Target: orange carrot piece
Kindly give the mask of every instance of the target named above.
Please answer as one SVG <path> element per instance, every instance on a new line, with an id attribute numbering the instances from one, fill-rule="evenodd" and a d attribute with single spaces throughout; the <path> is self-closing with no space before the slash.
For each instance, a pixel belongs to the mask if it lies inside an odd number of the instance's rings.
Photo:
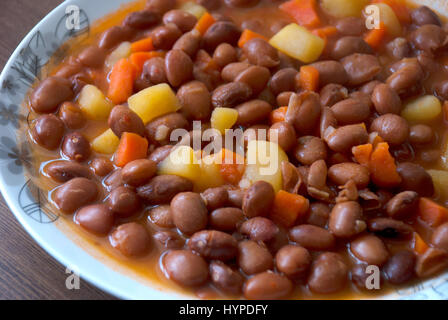
<path id="1" fill-rule="evenodd" d="M 431 199 L 422 197 L 419 201 L 419 205 L 418 212 L 419 217 L 431 227 L 436 227 L 447 221 L 448 221 L 448 209 L 438 204 Z"/>
<path id="2" fill-rule="evenodd" d="M 110 81 L 109 85 L 108 96 L 114 104 L 118 104 L 126 102 L 128 98 L 132 95 L 133 91 L 133 85 L 135 77 L 135 70 L 133 64 L 127 59 L 121 59 L 114 65 L 110 75 Z"/>
<path id="3" fill-rule="evenodd" d="M 134 52 L 139 52 L 150 51 L 154 50 L 153 42 L 151 38 L 149 37 L 144 39 L 136 41 L 131 44 L 131 52 L 136 53 Z"/>
<path id="4" fill-rule="evenodd" d="M 372 181 L 378 186 L 387 188 L 396 186 L 401 183 L 401 177 L 397 171 L 395 160 L 389 151 L 389 145 L 385 142 L 380 142 L 376 147 L 372 153 L 370 158 L 369 167 L 371 175 Z"/>
<path id="5" fill-rule="evenodd" d="M 295 19 L 298 24 L 306 27 L 313 28 L 319 26 L 321 22 L 316 7 L 316 0 L 290 0 L 280 5 L 280 9 L 290 15 Z"/>
<path id="6" fill-rule="evenodd" d="M 369 167 L 370 159 L 373 149 L 373 145 L 371 144 L 366 144 L 362 145 L 359 145 L 352 148 L 352 152 L 356 161 L 360 164 L 364 166 Z"/>
<path id="7" fill-rule="evenodd" d="M 292 227 L 296 222 L 300 218 L 305 216 L 309 208 L 309 201 L 301 195 L 291 193 L 281 190 L 276 194 L 273 205 L 270 212 L 270 217 L 273 221 L 282 225 L 286 227 Z"/>
<path id="8" fill-rule="evenodd" d="M 224 180 L 232 184 L 236 185 L 241 179 L 244 173 L 245 166 L 243 157 L 227 149 L 222 149 L 222 162 L 220 166 L 220 173 Z"/>
<path id="9" fill-rule="evenodd" d="M 319 72 L 315 67 L 309 66 L 302 66 L 300 69 L 300 74 L 299 83 L 302 88 L 309 91 L 317 91 L 319 86 Z"/>
<path id="10" fill-rule="evenodd" d="M 130 61 L 133 65 L 135 69 L 137 75 L 141 74 L 142 70 L 143 70 L 143 66 L 147 60 L 150 60 L 151 58 L 158 57 L 163 57 L 163 53 L 158 51 L 151 51 L 149 52 L 136 52 L 131 54 L 129 58 Z"/>
<path id="11" fill-rule="evenodd" d="M 413 237 L 412 245 L 415 252 L 419 255 L 420 255 L 424 254 L 429 247 L 426 243 L 417 232 L 414 232 Z"/>
<path id="12" fill-rule="evenodd" d="M 262 35 L 252 31 L 248 29 L 245 29 L 242 33 L 238 42 L 238 47 L 242 48 L 246 42 L 255 38 L 259 38 L 268 41 L 268 39 Z"/>
<path id="13" fill-rule="evenodd" d="M 216 21 L 215 19 L 210 13 L 206 12 L 206 13 L 202 15 L 202 16 L 197 23 L 195 27 L 195 29 L 199 31 L 203 36 L 212 24 L 213 25 Z"/>
<path id="14" fill-rule="evenodd" d="M 379 29 L 373 29 L 367 33 L 367 34 L 364 38 L 365 42 L 369 44 L 373 49 L 378 49 L 384 42 L 384 40 L 387 34 L 387 30 L 384 24 L 382 23 L 381 22 Z"/>
<path id="15" fill-rule="evenodd" d="M 337 28 L 333 26 L 327 26 L 325 27 L 324 27 L 312 30 L 312 33 L 322 38 L 332 37 L 333 36 L 337 34 L 338 32 Z"/>
<path id="16" fill-rule="evenodd" d="M 287 111 L 288 107 L 287 106 L 283 106 L 273 110 L 270 114 L 270 123 L 273 124 L 279 122 L 285 121 Z"/>
<path id="17" fill-rule="evenodd" d="M 124 166 L 128 163 L 134 160 L 146 158 L 147 154 L 148 146 L 148 142 L 146 138 L 144 138 L 137 134 L 133 133 L 126 132 L 122 134 L 119 145 L 116 152 L 114 159 L 115 164 L 120 167 Z"/>
<path id="18" fill-rule="evenodd" d="M 411 16 L 408 8 L 404 1 L 400 0 L 374 0 L 373 3 L 384 3 L 391 7 L 394 12 L 401 23 L 408 24 L 412 23 L 411 22 Z"/>

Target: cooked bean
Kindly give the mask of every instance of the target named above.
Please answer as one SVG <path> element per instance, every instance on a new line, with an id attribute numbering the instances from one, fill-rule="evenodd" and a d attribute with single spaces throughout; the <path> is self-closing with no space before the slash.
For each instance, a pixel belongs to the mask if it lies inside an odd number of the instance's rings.
<path id="1" fill-rule="evenodd" d="M 389 113 L 396 114 L 400 114 L 401 110 L 401 100 L 397 93 L 393 90 L 386 84 L 378 84 L 374 89 L 372 96 L 372 101 L 374 105 L 377 112 L 383 115 Z"/>
<path id="2" fill-rule="evenodd" d="M 165 66 L 166 70 L 167 78 L 170 84 L 175 87 L 178 87 L 192 78 L 193 67 L 193 63 L 191 59 L 184 51 L 178 50 L 172 50 L 167 53 L 165 60 Z"/>
<path id="3" fill-rule="evenodd" d="M 386 276 L 389 282 L 393 284 L 402 284 L 408 281 L 413 277 L 415 273 L 414 268 L 415 268 L 416 258 L 414 253 L 408 250 L 404 250 L 398 252 L 391 257 L 386 264 L 383 269 Z"/>
<path id="4" fill-rule="evenodd" d="M 362 100 L 351 98 L 340 101 L 331 107 L 334 116 L 340 125 L 353 124 L 363 122 L 370 116 L 370 110 L 369 105 L 365 103 Z"/>
<path id="5" fill-rule="evenodd" d="M 224 81 L 230 82 L 234 81 L 237 76 L 244 71 L 252 66 L 253 65 L 243 62 L 234 62 L 227 65 L 222 69 L 221 76 Z"/>
<path id="6" fill-rule="evenodd" d="M 98 44 L 99 48 L 108 50 L 114 47 L 120 43 L 127 40 L 131 38 L 133 34 L 133 30 L 126 26 L 113 26 L 101 34 Z"/>
<path id="7" fill-rule="evenodd" d="M 227 5 L 230 6 L 239 8 L 243 8 L 252 7 L 258 4 L 259 0 L 224 0 Z"/>
<path id="8" fill-rule="evenodd" d="M 294 151 L 294 155 L 299 162 L 304 165 L 310 165 L 318 160 L 325 160 L 327 157 L 327 148 L 324 142 L 320 138 L 312 136 L 304 136 L 300 138 L 299 137 L 297 145 Z"/>
<path id="9" fill-rule="evenodd" d="M 237 53 L 236 49 L 234 47 L 227 43 L 221 43 L 215 50 L 213 55 L 213 59 L 220 67 L 224 67 L 231 63 L 235 62 L 238 60 Z"/>
<path id="10" fill-rule="evenodd" d="M 276 98 L 277 105 L 280 106 L 287 106 L 289 103 L 291 96 L 296 93 L 290 91 L 286 91 L 288 92 L 283 92 L 279 94 Z"/>
<path id="11" fill-rule="evenodd" d="M 245 43 L 243 47 L 243 51 L 246 55 L 250 63 L 264 67 L 270 68 L 278 66 L 280 63 L 279 57 L 276 49 L 271 46 L 268 42 L 262 39 L 258 38 L 254 38 Z"/>
<path id="12" fill-rule="evenodd" d="M 208 275 L 208 266 L 204 259 L 188 250 L 172 250 L 162 257 L 162 263 L 166 272 L 170 279 L 181 285 L 191 287 L 202 285 L 207 281 Z"/>
<path id="13" fill-rule="evenodd" d="M 119 186 L 124 185 L 124 181 L 123 183 L 122 178 L 121 172 L 122 170 L 121 168 L 117 168 L 119 169 L 115 170 L 108 175 L 104 180 L 104 185 L 108 188 L 106 189 L 111 190 Z"/>
<path id="14" fill-rule="evenodd" d="M 238 243 L 238 265 L 247 275 L 251 275 L 263 272 L 267 270 L 272 269 L 273 265 L 273 258 L 271 254 L 266 247 L 263 246 L 252 240 L 246 240 Z"/>
<path id="15" fill-rule="evenodd" d="M 302 224 L 294 227 L 289 230 L 289 236 L 291 240 L 304 247 L 310 250 L 322 251 L 323 250 L 330 250 L 334 247 L 335 243 L 335 239 L 333 235 L 327 230 L 313 225 Z"/>
<path id="16" fill-rule="evenodd" d="M 420 27 L 410 34 L 411 41 L 416 48 L 430 53 L 440 48 L 446 44 L 446 34 L 442 28 L 438 26 L 430 24 L 428 24 Z"/>
<path id="17" fill-rule="evenodd" d="M 59 209 L 67 213 L 72 213 L 82 206 L 87 204 L 94 200 L 98 193 L 98 189 L 96 184 L 92 181 L 86 178 L 78 177 L 70 180 L 65 183 L 54 191 L 53 196 L 53 200 L 56 204 Z"/>
<path id="18" fill-rule="evenodd" d="M 210 52 L 214 51 L 216 47 L 222 43 L 227 43 L 235 47 L 240 37 L 241 32 L 237 26 L 233 22 L 223 21 L 218 21 L 208 28 L 206 32 L 203 37 L 203 44 L 204 48 Z"/>
<path id="19" fill-rule="evenodd" d="M 91 153 L 90 144 L 88 140 L 79 132 L 74 132 L 67 134 L 64 138 L 61 148 L 63 154 L 72 160 L 80 161 L 81 162 L 87 160 Z"/>
<path id="20" fill-rule="evenodd" d="M 344 152 L 351 151 L 352 146 L 355 146 L 367 143 L 368 139 L 368 134 L 364 125 L 360 124 L 356 124 L 352 125 L 348 125 L 340 127 L 336 129 L 332 132 L 328 134 L 325 139 L 330 149 L 336 152 Z"/>
<path id="21" fill-rule="evenodd" d="M 135 133 L 142 136 L 144 133 L 145 128 L 142 119 L 133 111 L 129 108 L 125 106 L 121 105 L 116 105 L 112 110 L 109 116 L 108 120 L 108 124 L 112 131 L 119 137 L 121 137 L 122 133 L 127 132 Z"/>
<path id="22" fill-rule="evenodd" d="M 389 216 L 394 219 L 404 219 L 411 216 L 415 213 L 418 206 L 419 196 L 417 192 L 411 191 L 405 191 L 395 195 L 393 198 L 388 201 L 386 206 L 386 210 Z"/>
<path id="23" fill-rule="evenodd" d="M 348 80 L 348 76 L 343 66 L 340 62 L 331 60 L 321 61 L 311 64 L 311 66 L 315 68 L 319 71 L 319 83 L 321 87 L 331 83 L 344 85 Z"/>
<path id="24" fill-rule="evenodd" d="M 220 231 L 212 230 L 204 230 L 195 233 L 191 236 L 188 242 L 188 246 L 191 250 L 196 252 L 202 256 L 207 259 L 215 259 L 225 261 L 232 259 L 236 257 L 238 249 L 237 248 L 238 243 L 234 237 L 226 233 Z"/>
<path id="25" fill-rule="evenodd" d="M 348 268 L 343 258 L 340 254 L 329 252 L 321 253 L 312 264 L 310 275 L 308 279 L 308 286 L 313 292 L 320 293 L 332 293 L 342 289 L 346 284 L 348 277 Z"/>
<path id="26" fill-rule="evenodd" d="M 418 61 L 412 60 L 407 60 L 404 64 L 387 79 L 386 83 L 395 91 L 400 95 L 404 94 L 415 86 L 420 82 L 424 75 L 423 71 Z"/>
<path id="27" fill-rule="evenodd" d="M 409 126 L 406 120 L 400 116 L 393 114 L 384 114 L 373 121 L 370 127 L 371 132 L 376 132 L 387 142 L 394 145 L 400 145 L 404 143 L 408 139 L 409 135 Z"/>
<path id="28" fill-rule="evenodd" d="M 398 164 L 397 170 L 400 175 L 402 179 L 400 186 L 401 190 L 408 190 L 417 192 L 421 196 L 431 197 L 434 193 L 434 185 L 431 177 L 424 168 L 417 164 L 408 162 Z"/>
<path id="29" fill-rule="evenodd" d="M 146 8 L 161 15 L 174 8 L 176 4 L 176 0 L 147 0 L 146 4 Z"/>
<path id="30" fill-rule="evenodd" d="M 163 58 L 159 57 L 155 57 L 145 62 L 144 67 L 143 65 L 142 77 L 150 83 L 155 85 L 158 84 L 168 82 L 166 74 L 165 64 L 165 60 Z"/>
<path id="31" fill-rule="evenodd" d="M 361 236 L 354 240 L 350 244 L 350 249 L 354 256 L 360 260 L 365 262 L 371 265 L 381 266 L 387 261 L 389 254 L 386 247 L 380 238 L 369 234 Z"/>
<path id="32" fill-rule="evenodd" d="M 439 249 L 430 247 L 421 255 L 417 257 L 417 260 L 415 270 L 418 277 L 422 278 L 426 278 L 436 274 L 443 270 L 445 270 L 448 266 L 448 256 L 447 252 Z"/>
<path id="33" fill-rule="evenodd" d="M 79 107 L 77 106 L 72 102 L 64 102 L 60 107 L 58 113 L 59 118 L 64 122 L 65 126 L 70 129 L 78 129 L 84 126 L 85 122 L 85 118 L 82 113 Z"/>
<path id="34" fill-rule="evenodd" d="M 369 174 L 369 170 L 365 167 L 361 165 L 351 162 L 345 162 L 343 163 L 335 164 L 329 168 L 328 175 L 331 180 L 339 186 L 345 185 L 348 181 L 352 180 L 356 183 L 357 187 L 361 189 L 366 187 L 370 181 Z"/>
<path id="35" fill-rule="evenodd" d="M 139 159 L 130 162 L 123 167 L 122 172 L 122 178 L 124 182 L 130 185 L 135 186 L 139 186 L 144 184 L 148 182 L 155 174 L 157 169 L 156 164 L 154 161 L 146 159 Z"/>
<path id="36" fill-rule="evenodd" d="M 397 37 L 386 45 L 386 48 L 391 56 L 397 59 L 402 59 L 411 55 L 412 51 L 411 45 L 409 43 L 406 39 L 401 37 Z"/>
<path id="37" fill-rule="evenodd" d="M 367 273 L 367 269 L 368 265 L 363 263 L 359 263 L 354 266 L 351 270 L 351 278 L 352 282 L 356 285 L 358 289 L 365 290 L 367 289 L 367 282 L 370 275 L 370 273 Z M 382 279 L 383 278 L 380 278 L 380 284 Z"/>
<path id="38" fill-rule="evenodd" d="M 152 223 L 153 223 L 162 228 L 172 228 L 175 226 L 172 218 L 171 209 L 169 205 L 160 205 L 150 209 L 148 213 L 148 217 Z"/>
<path id="39" fill-rule="evenodd" d="M 189 31 L 194 28 L 195 25 L 197 21 L 197 18 L 192 14 L 183 10 L 174 9 L 167 12 L 163 17 L 163 21 L 165 25 L 170 24 L 168 23 L 173 23 L 184 33 Z"/>
<path id="40" fill-rule="evenodd" d="M 102 66 L 104 62 L 106 56 L 106 52 L 96 46 L 90 46 L 81 51 L 81 52 L 78 56 L 78 60 L 85 66 L 90 67 L 97 68 Z"/>
<path id="41" fill-rule="evenodd" d="M 312 259 L 310 254 L 307 249 L 299 246 L 293 245 L 286 245 L 279 250 L 275 256 L 277 269 L 288 277 L 295 279 L 303 277 L 307 272 L 311 264 Z"/>
<path id="42" fill-rule="evenodd" d="M 337 203 L 333 208 L 330 215 L 329 222 L 329 229 L 336 237 L 343 238 L 349 238 L 357 234 L 358 234 L 366 229 L 366 224 L 362 217 L 362 209 L 358 202 L 352 201 L 347 201 L 345 202 Z"/>
<path id="43" fill-rule="evenodd" d="M 245 70 L 240 73 L 234 80 L 236 82 L 241 82 L 247 84 L 252 90 L 253 94 L 258 94 L 264 90 L 270 78 L 270 72 L 267 68 L 259 66 L 251 66 Z"/>
<path id="44" fill-rule="evenodd" d="M 153 178 L 148 184 L 138 187 L 137 190 L 138 195 L 142 198 L 147 202 L 151 204 L 164 204 L 168 203 L 172 200 L 175 195 L 181 192 L 191 191 L 193 188 L 192 182 L 185 178 L 173 175 L 158 175 Z"/>
<path id="45" fill-rule="evenodd" d="M 224 187 L 216 187 L 214 188 L 209 188 L 202 192 L 201 195 L 206 204 L 208 210 L 211 211 L 224 207 L 227 204 L 228 200 L 228 192 L 226 188 Z"/>
<path id="46" fill-rule="evenodd" d="M 426 6 L 421 6 L 411 11 L 411 15 L 412 23 L 418 26 L 422 26 L 424 25 L 431 24 L 439 26 L 441 26 L 441 23 L 439 18 L 436 13 Z"/>
<path id="47" fill-rule="evenodd" d="M 221 261 L 212 261 L 209 266 L 210 276 L 213 283 L 216 287 L 230 294 L 237 294 L 241 293 L 243 282 L 243 278 L 239 272 L 234 270 L 225 264 Z"/>
<path id="48" fill-rule="evenodd" d="M 330 209 L 328 205 L 322 202 L 315 202 L 310 204 L 309 213 L 306 223 L 309 224 L 324 228 L 327 224 L 330 214 Z"/>
<path id="49" fill-rule="evenodd" d="M 262 100 L 251 100 L 241 104 L 235 107 L 238 113 L 237 125 L 241 125 L 246 126 L 262 121 L 267 118 L 272 110 L 272 106 L 268 103 Z"/>
<path id="50" fill-rule="evenodd" d="M 154 48 L 162 50 L 170 50 L 176 41 L 182 36 L 182 32 L 179 29 L 175 24 L 170 23 L 166 25 L 157 27 L 151 31 L 151 37 L 154 47 Z"/>
<path id="51" fill-rule="evenodd" d="M 239 104 L 249 99 L 252 94 L 252 90 L 247 84 L 240 82 L 232 82 L 220 86 L 213 91 L 212 98 L 212 105 L 216 108 L 221 107 L 225 107 L 229 108 L 234 107 Z"/>
<path id="52" fill-rule="evenodd" d="M 372 80 L 381 70 L 381 66 L 380 65 L 377 57 L 373 55 L 355 53 L 342 59 L 341 62 L 348 76 L 348 85 L 355 86 L 360 85 L 367 82 Z"/>
<path id="53" fill-rule="evenodd" d="M 180 192 L 172 200 L 170 205 L 174 224 L 182 232 L 188 234 L 192 234 L 205 228 L 207 224 L 208 213 L 204 202 L 199 194 L 191 192 Z"/>
<path id="54" fill-rule="evenodd" d="M 429 144 L 433 142 L 434 138 L 434 134 L 433 130 L 430 126 L 422 124 L 418 124 L 410 127 L 409 140 L 412 144 L 420 145 L 425 144 Z"/>
<path id="55" fill-rule="evenodd" d="M 155 162 L 157 164 L 158 164 L 166 158 L 170 153 L 173 147 L 172 145 L 167 145 L 156 148 L 149 156 L 148 159 Z"/>
<path id="56" fill-rule="evenodd" d="M 414 230 L 410 225 L 405 223 L 401 221 L 388 218 L 383 218 L 375 218 L 368 221 L 368 230 L 377 234 L 383 237 L 390 238 L 401 236 L 406 236 L 412 233 Z"/>
<path id="57" fill-rule="evenodd" d="M 76 214 L 74 219 L 76 223 L 88 231 L 95 234 L 100 235 L 107 235 L 112 228 L 114 223 L 114 217 L 112 213 L 109 209 L 106 204 L 93 204 L 81 208 Z"/>
<path id="58" fill-rule="evenodd" d="M 72 98 L 73 92 L 71 88 L 71 84 L 69 80 L 59 77 L 53 77 L 46 78 L 46 79 L 40 82 L 38 86 L 34 89 L 30 96 L 30 100 L 31 106 L 36 112 L 41 113 L 50 113 L 56 110 L 59 104 Z"/>
<path id="59" fill-rule="evenodd" d="M 34 139 L 38 144 L 47 149 L 51 150 L 55 149 L 59 146 L 65 131 L 64 124 L 59 118 L 52 114 L 47 115 L 41 115 L 35 120 L 34 125 L 31 130 L 31 134 Z"/>
<path id="60" fill-rule="evenodd" d="M 248 220 L 243 223 L 240 228 L 240 232 L 245 235 L 249 236 L 250 240 L 257 241 L 268 241 L 274 238 L 275 235 L 279 232 L 279 228 L 269 219 L 262 217 L 256 217 Z"/>
<path id="61" fill-rule="evenodd" d="M 171 143 L 171 133 L 176 129 L 187 129 L 189 124 L 186 118 L 180 113 L 175 112 L 173 113 L 165 114 L 153 120 L 146 125 L 145 130 L 145 135 L 152 144 L 161 145 L 167 144 Z"/>
<path id="62" fill-rule="evenodd" d="M 433 233 L 431 239 L 431 243 L 436 247 L 443 250 L 448 251 L 448 223 L 444 223 L 436 228 Z"/>
<path id="63" fill-rule="evenodd" d="M 185 33 L 177 40 L 173 46 L 172 50 L 181 50 L 191 57 L 191 58 L 195 57 L 195 56 L 199 49 L 200 48 L 201 38 L 200 34 L 197 31 L 193 30 L 193 31 Z"/>
<path id="64" fill-rule="evenodd" d="M 127 15 L 123 22 L 123 25 L 136 29 L 145 30 L 143 29 L 148 29 L 158 24 L 160 20 L 159 14 L 153 11 L 149 10 L 142 10 L 140 11 L 136 11 L 131 13 Z M 165 25 L 167 23 L 164 18 Z"/>
<path id="65" fill-rule="evenodd" d="M 291 150 L 296 145 L 297 141 L 296 134 L 294 129 L 289 123 L 285 122 L 277 122 L 271 126 L 268 132 L 268 140 L 277 143 L 283 150 L 287 152 Z"/>
<path id="66" fill-rule="evenodd" d="M 293 125 L 297 132 L 303 134 L 308 133 L 314 129 L 316 125 L 319 120 L 321 112 L 321 107 L 320 102 L 319 95 L 313 92 L 304 92 L 298 95 L 296 94 L 292 95 L 289 103 L 287 112 L 285 117 L 285 121 Z"/>
<path id="67" fill-rule="evenodd" d="M 129 217 L 136 213 L 140 207 L 140 203 L 139 199 L 133 189 L 124 186 L 120 186 L 113 189 L 110 194 L 107 200 L 108 205 L 110 210 L 116 214 L 121 217 Z"/>
<path id="68" fill-rule="evenodd" d="M 292 282 L 287 278 L 279 274 L 271 272 L 264 272 L 256 275 L 248 280 L 244 285 L 243 291 L 244 295 L 247 299 L 258 300 L 266 300 L 281 299 L 287 297 L 291 293 L 293 286 Z"/>
<path id="69" fill-rule="evenodd" d="M 296 90 L 296 77 L 298 73 L 297 69 L 291 68 L 283 68 L 276 72 L 271 78 L 269 82 L 269 87 L 272 92 L 276 95 L 280 94 L 280 93 L 288 91 L 292 91 L 292 92 Z M 286 106 L 287 104 L 281 104 Z"/>
<path id="70" fill-rule="evenodd" d="M 250 218 L 258 216 L 266 216 L 269 212 L 275 196 L 275 192 L 271 184 L 264 181 L 257 181 L 250 187 L 246 190 L 244 196 L 242 206 L 243 211 L 246 216 Z"/>
<path id="71" fill-rule="evenodd" d="M 366 28 L 365 22 L 362 18 L 356 17 L 347 17 L 342 19 L 338 19 L 335 23 L 335 27 L 336 27 L 339 33 L 345 36 L 358 36 L 362 35 Z"/>
<path id="72" fill-rule="evenodd" d="M 44 167 L 44 172 L 50 176 L 54 180 L 58 182 L 65 182 L 77 177 L 90 178 L 91 174 L 88 168 L 76 162 L 71 161 L 57 160 L 58 161 L 53 161 L 48 164 Z"/>
<path id="73" fill-rule="evenodd" d="M 157 241 L 166 249 L 180 249 L 184 247 L 184 240 L 180 237 L 178 233 L 171 231 L 157 231 L 153 236 L 153 238 Z"/>
<path id="74" fill-rule="evenodd" d="M 339 60 L 347 56 L 355 53 L 370 54 L 373 52 L 372 48 L 366 43 L 362 37 L 352 36 L 345 36 L 336 41 L 332 49 L 331 53 L 331 57 L 336 60 Z"/>
<path id="75" fill-rule="evenodd" d="M 210 215 L 209 223 L 212 228 L 222 231 L 231 232 L 236 230 L 243 223 L 244 217 L 243 211 L 241 209 L 228 207 L 229 208 L 222 208 L 214 210 Z"/>
<path id="76" fill-rule="evenodd" d="M 131 257 L 136 257 L 145 255 L 149 251 L 150 247 L 150 237 L 148 233 L 144 227 L 139 224 L 134 222 L 130 222 L 119 226 L 112 232 L 109 238 L 111 245 L 116 249 L 120 251 L 123 255 Z"/>
<path id="77" fill-rule="evenodd" d="M 343 87 L 342 85 L 336 84 L 328 84 L 321 89 L 320 94 L 320 101 L 322 105 L 322 106 L 331 107 L 335 104 L 343 100 L 348 98 L 348 92 L 347 88 Z"/>

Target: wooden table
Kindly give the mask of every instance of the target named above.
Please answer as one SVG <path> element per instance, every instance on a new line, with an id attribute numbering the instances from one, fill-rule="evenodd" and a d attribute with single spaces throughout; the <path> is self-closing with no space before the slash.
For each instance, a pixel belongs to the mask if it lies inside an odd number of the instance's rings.
<path id="1" fill-rule="evenodd" d="M 65 285 L 66 277 L 65 268 L 43 250 L 26 232 L 15 218 L 0 195 L 0 299 L 111 299 L 112 297 L 86 282 L 81 280 L 80 290 L 68 290 Z M 59 0 L 0 0 L 0 70 L 2 70 L 10 55 L 22 39 L 34 25 L 38 23 L 45 15 L 63 1 Z"/>

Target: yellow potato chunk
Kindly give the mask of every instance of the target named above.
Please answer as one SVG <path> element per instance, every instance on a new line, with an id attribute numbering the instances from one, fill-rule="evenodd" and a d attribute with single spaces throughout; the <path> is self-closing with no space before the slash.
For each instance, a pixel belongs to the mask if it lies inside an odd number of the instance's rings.
<path id="1" fill-rule="evenodd" d="M 353 16 L 356 17 L 360 17 L 363 9 L 369 2 L 369 0 L 321 0 L 321 7 L 325 13 L 332 16 L 337 18 L 341 18 Z"/>
<path id="2" fill-rule="evenodd" d="M 168 84 L 164 83 L 162 84 L 156 85 L 145 89 L 135 94 L 128 99 L 128 104 L 131 110 L 138 114 L 145 124 L 146 124 L 157 117 L 169 113 L 175 112 L 180 109 L 181 105 L 176 96 Z"/>
<path id="3" fill-rule="evenodd" d="M 95 85 L 88 85 L 84 86 L 79 96 L 78 101 L 81 109 L 87 118 L 94 120 L 102 120 L 107 119 L 113 107 L 113 105 Z"/>
<path id="4" fill-rule="evenodd" d="M 115 135 L 111 129 L 109 129 L 97 137 L 92 141 L 91 146 L 93 150 L 99 153 L 108 154 L 113 154 L 116 150 L 119 144 L 119 138 Z"/>
<path id="5" fill-rule="evenodd" d="M 220 134 L 225 134 L 225 129 L 229 129 L 233 127 L 233 126 L 236 122 L 238 118 L 238 111 L 234 109 L 230 108 L 217 108 L 213 110 L 211 117 L 211 124 L 212 128 L 216 129 L 222 133 Z"/>
<path id="6" fill-rule="evenodd" d="M 315 35 L 305 28 L 293 23 L 286 26 L 282 29 L 270 39 L 269 43 L 274 47 L 285 54 L 301 61 L 305 63 L 309 63 L 313 62 L 319 58 L 323 51 L 325 46 L 325 41 L 321 38 Z"/>
<path id="7" fill-rule="evenodd" d="M 441 197 L 446 198 L 448 195 L 448 187 L 447 189 L 448 183 L 448 171 L 440 170 L 427 170 L 427 171 L 430 175 L 432 178 L 436 194 Z"/>
<path id="8" fill-rule="evenodd" d="M 400 22 L 398 18 L 392 8 L 388 5 L 384 3 L 379 3 L 377 4 L 376 4 L 380 10 L 380 22 L 384 23 L 386 27 L 387 31 L 391 36 L 396 37 L 400 36 L 402 32 L 402 27 Z"/>
<path id="9" fill-rule="evenodd" d="M 115 64 L 115 63 L 124 58 L 126 58 L 130 56 L 131 52 L 131 43 L 129 42 L 123 42 L 113 51 L 112 51 L 106 59 L 106 65 L 110 70 Z"/>
<path id="10" fill-rule="evenodd" d="M 441 114 L 442 108 L 441 102 L 433 95 L 426 95 L 413 100 L 407 103 L 402 111 L 401 115 L 410 122 L 428 122 L 433 120 L 437 118 Z"/>
<path id="11" fill-rule="evenodd" d="M 276 143 L 259 140 L 251 140 L 248 144 L 246 158 L 246 162 L 247 162 L 245 171 L 240 183 L 240 187 L 244 188 L 248 187 L 253 183 L 260 180 L 266 181 L 271 184 L 277 193 L 282 187 L 281 163 L 289 160 L 286 154 Z"/>
<path id="12" fill-rule="evenodd" d="M 186 178 L 193 182 L 197 181 L 200 175 L 201 170 L 197 159 L 193 149 L 188 146 L 179 146 L 172 150 L 171 152 L 158 166 L 157 174 L 162 175 L 164 174 L 175 175 Z"/>
<path id="13" fill-rule="evenodd" d="M 192 14 L 199 20 L 202 16 L 204 14 L 207 12 L 206 8 L 193 2 L 186 2 L 179 8 L 182 10 Z"/>
<path id="14" fill-rule="evenodd" d="M 204 157 L 200 160 L 200 174 L 198 178 L 195 182 L 195 186 L 198 191 L 203 191 L 208 188 L 218 187 L 224 184 L 225 182 L 221 175 L 219 162 L 217 160 L 221 153 L 214 155 L 208 155 Z"/>

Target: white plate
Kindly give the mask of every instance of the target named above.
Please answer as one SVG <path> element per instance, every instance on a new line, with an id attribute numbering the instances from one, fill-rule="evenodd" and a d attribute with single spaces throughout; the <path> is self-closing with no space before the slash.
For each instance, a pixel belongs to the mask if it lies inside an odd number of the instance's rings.
<path id="1" fill-rule="evenodd" d="M 23 173 L 30 168 L 30 151 L 23 134 L 18 134 L 19 124 L 26 124 L 26 115 L 21 105 L 32 83 L 39 79 L 40 70 L 53 54 L 64 55 L 64 49 L 57 49 L 67 40 L 75 36 L 86 36 L 89 31 L 90 23 L 118 9 L 120 5 L 129 2 L 124 0 L 68 0 L 55 9 L 40 22 L 25 38 L 11 56 L 0 77 L 0 189 L 11 210 L 30 235 L 50 254 L 64 265 L 77 270 L 84 279 L 115 296 L 127 299 L 168 299 L 191 298 L 180 293 L 172 291 L 157 284 L 144 281 L 131 272 L 110 263 L 110 258 L 92 249 L 81 248 L 79 239 L 75 241 L 56 226 L 60 217 L 45 209 L 44 197 L 39 197 L 39 190 Z M 448 273 L 439 277 L 381 297 L 388 299 L 398 298 L 405 299 L 448 299 Z M 79 6 L 81 27 L 77 34 L 69 34 L 65 26 L 66 18 L 66 8 L 70 5 Z"/>

